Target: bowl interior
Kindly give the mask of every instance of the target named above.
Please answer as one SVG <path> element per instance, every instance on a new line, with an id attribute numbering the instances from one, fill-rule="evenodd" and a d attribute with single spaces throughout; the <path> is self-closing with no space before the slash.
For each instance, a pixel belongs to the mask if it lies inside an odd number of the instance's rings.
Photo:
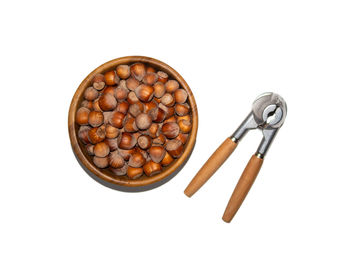
<path id="1" fill-rule="evenodd" d="M 69 126 L 69 132 L 72 148 L 80 162 L 91 172 L 98 177 L 106 181 L 117 185 L 134 187 L 137 186 L 145 186 L 161 180 L 165 178 L 175 171 L 187 158 L 190 154 L 194 146 L 198 127 L 198 115 L 196 103 L 193 94 L 185 80 L 172 68 L 166 64 L 158 60 L 152 58 L 139 56 L 132 56 L 128 57 L 124 57 L 112 60 L 98 67 L 84 79 L 78 88 L 72 100 L 69 112 L 68 124 Z M 91 82 L 94 76 L 99 73 L 104 73 L 113 69 L 120 64 L 131 64 L 137 62 L 141 62 L 158 70 L 164 71 L 169 75 L 169 79 L 173 79 L 177 80 L 182 88 L 188 92 L 188 102 L 191 108 L 192 122 L 192 129 L 189 135 L 187 142 L 184 147 L 184 151 L 181 157 L 177 159 L 167 167 L 163 167 L 162 172 L 156 175 L 149 177 L 144 175 L 136 180 L 131 180 L 126 176 L 117 176 L 108 169 L 101 169 L 95 166 L 92 161 L 92 157 L 88 155 L 85 146 L 78 138 L 77 134 L 79 126 L 75 121 L 75 116 L 76 112 L 84 98 L 83 97 L 84 90 L 91 85 Z"/>

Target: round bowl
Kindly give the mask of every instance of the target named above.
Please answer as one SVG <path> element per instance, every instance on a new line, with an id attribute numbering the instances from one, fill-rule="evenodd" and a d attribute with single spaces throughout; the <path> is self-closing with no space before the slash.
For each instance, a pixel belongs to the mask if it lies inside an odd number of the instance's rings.
<path id="1" fill-rule="evenodd" d="M 68 124 L 69 134 L 72 148 L 77 158 L 86 169 L 95 176 L 111 184 L 128 187 L 136 187 L 145 186 L 159 182 L 165 179 L 178 170 L 181 166 L 189 157 L 194 146 L 196 138 L 198 126 L 198 117 L 197 106 L 192 91 L 186 82 L 178 72 L 168 65 L 156 59 L 142 56 L 129 56 L 115 59 L 103 64 L 90 73 L 81 83 L 75 93 L 71 103 L 69 111 Z M 101 169 L 95 166 L 91 158 L 87 153 L 86 149 L 78 137 L 78 131 L 79 127 L 76 123 L 75 119 L 76 113 L 83 99 L 84 90 L 91 85 L 91 82 L 94 76 L 99 73 L 104 73 L 115 68 L 117 66 L 121 64 L 131 64 L 137 62 L 141 62 L 162 71 L 166 72 L 169 76 L 169 78 L 177 80 L 182 88 L 188 92 L 188 103 L 190 104 L 192 117 L 192 129 L 189 136 L 182 155 L 167 167 L 164 167 L 160 173 L 150 177 L 144 175 L 137 179 L 132 180 L 125 176 L 117 176 L 108 169 Z"/>

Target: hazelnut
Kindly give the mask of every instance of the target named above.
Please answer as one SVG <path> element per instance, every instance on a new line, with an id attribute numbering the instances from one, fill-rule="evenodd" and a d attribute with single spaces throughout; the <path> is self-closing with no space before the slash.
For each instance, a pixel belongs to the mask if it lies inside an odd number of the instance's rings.
<path id="1" fill-rule="evenodd" d="M 118 149 L 118 138 L 106 138 L 104 141 L 107 143 L 110 149 L 110 151 L 114 151 Z"/>
<path id="2" fill-rule="evenodd" d="M 147 162 L 146 163 L 143 167 L 144 173 L 148 176 L 152 176 L 157 174 L 160 173 L 162 168 L 160 164 L 158 163 L 156 163 L 151 160 Z"/>
<path id="3" fill-rule="evenodd" d="M 134 91 L 140 84 L 140 82 L 134 78 L 132 77 L 128 78 L 126 81 L 126 85 L 129 90 Z"/>
<path id="4" fill-rule="evenodd" d="M 117 150 L 110 153 L 108 158 L 109 160 L 109 165 L 114 168 L 120 168 L 124 166 L 125 162 L 123 158 L 119 153 Z"/>
<path id="5" fill-rule="evenodd" d="M 121 87 L 117 87 L 115 91 L 115 98 L 120 102 L 126 99 L 128 95 L 128 90 Z"/>
<path id="6" fill-rule="evenodd" d="M 164 157 L 166 152 L 163 146 L 152 146 L 151 148 L 150 146 L 149 153 L 150 157 L 154 162 L 158 163 L 162 161 Z"/>
<path id="7" fill-rule="evenodd" d="M 161 99 L 161 103 L 166 106 L 169 107 L 174 105 L 175 101 L 173 96 L 171 95 L 173 94 L 167 93 L 163 95 Z"/>
<path id="8" fill-rule="evenodd" d="M 140 101 L 139 100 L 137 97 L 135 92 L 133 91 L 129 92 L 128 95 L 127 100 L 129 104 L 134 104 Z"/>
<path id="9" fill-rule="evenodd" d="M 102 110 L 99 105 L 99 98 L 97 98 L 97 99 L 93 101 L 93 110 L 98 111 L 102 111 Z"/>
<path id="10" fill-rule="evenodd" d="M 137 146 L 134 150 L 136 151 L 134 152 L 138 152 L 142 154 L 146 161 L 150 160 L 149 159 L 148 153 L 147 151 L 142 149 L 138 147 Z"/>
<path id="11" fill-rule="evenodd" d="M 151 116 L 145 113 L 142 113 L 138 115 L 135 120 L 136 122 L 137 127 L 142 130 L 146 130 L 147 129 L 151 126 L 152 122 Z"/>
<path id="12" fill-rule="evenodd" d="M 117 105 L 117 102 L 114 96 L 110 94 L 103 94 L 99 99 L 99 104 L 100 108 L 104 111 L 110 111 L 115 109 Z"/>
<path id="13" fill-rule="evenodd" d="M 97 167 L 102 168 L 106 168 L 108 165 L 108 157 L 100 157 L 94 156 L 93 158 L 93 162 Z"/>
<path id="14" fill-rule="evenodd" d="M 177 158 L 181 156 L 183 149 L 183 145 L 181 141 L 176 139 L 172 140 L 170 140 L 166 143 L 165 147 L 167 151 L 173 158 Z"/>
<path id="15" fill-rule="evenodd" d="M 161 103 L 159 104 L 159 108 L 163 110 L 165 113 L 166 114 L 165 119 L 167 119 L 174 115 L 175 111 L 174 107 L 168 107 Z"/>
<path id="16" fill-rule="evenodd" d="M 163 83 L 158 81 L 159 82 L 157 82 L 153 85 L 154 91 L 154 96 L 158 98 L 161 98 L 165 93 L 165 87 Z"/>
<path id="17" fill-rule="evenodd" d="M 90 110 L 84 107 L 82 107 L 78 109 L 76 115 L 76 123 L 78 123 L 80 125 L 87 125 L 88 123 L 88 118 L 90 111 Z"/>
<path id="18" fill-rule="evenodd" d="M 170 123 L 163 124 L 162 129 L 162 133 L 168 138 L 174 138 L 178 136 L 180 129 L 178 124 L 174 122 L 168 122 Z"/>
<path id="19" fill-rule="evenodd" d="M 103 141 L 105 139 L 105 135 L 106 135 L 104 126 L 99 127 L 91 128 L 88 133 L 88 136 L 89 140 L 92 144 L 96 144 Z"/>
<path id="20" fill-rule="evenodd" d="M 131 65 L 130 69 L 131 73 L 132 76 L 139 81 L 141 81 L 145 75 L 146 73 L 146 69 L 144 64 L 142 63 L 136 63 L 132 65 Z"/>
<path id="21" fill-rule="evenodd" d="M 95 100 L 98 96 L 98 91 L 92 87 L 88 87 L 84 92 L 84 98 L 87 100 L 91 101 Z"/>
<path id="22" fill-rule="evenodd" d="M 93 152 L 94 147 L 95 146 L 91 144 L 87 144 L 86 147 L 86 148 L 88 155 L 92 156 L 93 154 L 94 156 L 94 150 Z"/>
<path id="23" fill-rule="evenodd" d="M 108 124 L 106 127 L 106 137 L 111 139 L 116 138 L 119 134 L 119 129 L 113 126 Z"/>
<path id="24" fill-rule="evenodd" d="M 179 83 L 175 80 L 170 80 L 165 83 L 165 88 L 167 92 L 172 93 L 176 91 L 179 87 Z"/>
<path id="25" fill-rule="evenodd" d="M 143 83 L 149 85 L 153 85 L 156 81 L 157 83 L 158 77 L 158 75 L 156 73 L 152 72 L 148 73 L 147 72 L 143 79 L 142 81 Z"/>
<path id="26" fill-rule="evenodd" d="M 190 109 L 189 105 L 187 103 L 185 104 L 176 104 L 175 107 L 175 111 L 177 115 L 182 116 L 187 115 L 189 113 Z"/>
<path id="27" fill-rule="evenodd" d="M 111 94 L 113 97 L 115 94 L 116 87 L 114 86 L 107 86 L 102 92 L 102 94 Z"/>
<path id="28" fill-rule="evenodd" d="M 96 74 L 93 79 L 92 81 L 93 85 L 94 88 L 99 91 L 103 89 L 105 86 L 105 80 L 104 75 L 100 74 Z"/>
<path id="29" fill-rule="evenodd" d="M 88 120 L 89 124 L 93 127 L 98 127 L 103 124 L 104 120 L 104 114 L 102 112 L 98 111 L 92 111 L 89 113 Z"/>
<path id="30" fill-rule="evenodd" d="M 149 73 L 155 73 L 156 71 L 153 67 L 149 66 L 147 66 L 146 69 L 146 74 Z"/>
<path id="31" fill-rule="evenodd" d="M 151 100 L 153 96 L 153 91 L 154 91 L 152 86 L 148 85 L 142 84 L 135 89 L 135 93 L 138 99 L 140 99 L 142 101 L 147 102 Z"/>
<path id="32" fill-rule="evenodd" d="M 123 126 L 125 116 L 126 115 L 122 113 L 117 111 L 114 111 L 111 116 L 109 121 L 111 125 L 117 128 L 122 128 Z"/>
<path id="33" fill-rule="evenodd" d="M 187 99 L 188 95 L 186 91 L 183 89 L 177 89 L 174 93 L 175 102 L 181 104 L 185 103 Z"/>
<path id="34" fill-rule="evenodd" d="M 172 156 L 167 152 L 165 152 L 165 155 L 162 161 L 161 160 L 161 165 L 163 166 L 167 166 L 173 162 L 174 160 Z"/>
<path id="35" fill-rule="evenodd" d="M 180 133 L 179 134 L 175 139 L 179 140 L 183 143 L 181 144 L 185 144 L 186 143 L 188 138 L 188 134 Z"/>
<path id="36" fill-rule="evenodd" d="M 181 132 L 185 133 L 189 133 L 191 131 L 192 125 L 190 121 L 184 120 L 180 120 L 178 123 L 179 127 Z"/>
<path id="37" fill-rule="evenodd" d="M 134 117 L 138 116 L 142 111 L 143 111 L 144 107 L 143 103 L 139 102 L 134 103 L 136 104 L 132 104 L 129 108 L 129 113 Z"/>
<path id="38" fill-rule="evenodd" d="M 113 70 L 108 72 L 104 74 L 105 78 L 105 82 L 106 84 L 111 86 L 119 83 L 120 80 L 118 76 L 117 75 L 115 70 Z"/>
<path id="39" fill-rule="evenodd" d="M 124 124 L 124 128 L 126 132 L 136 132 L 138 130 L 138 126 L 137 128 L 135 121 L 135 118 L 131 117 L 130 118 L 126 118 Z"/>
<path id="40" fill-rule="evenodd" d="M 152 123 L 150 127 L 148 128 L 147 133 L 150 137 L 154 138 L 158 136 L 159 130 L 159 125 L 155 123 Z"/>
<path id="41" fill-rule="evenodd" d="M 140 152 L 135 152 L 137 153 L 132 154 L 132 156 L 130 157 L 128 165 L 132 167 L 142 167 L 145 163 L 146 161 L 144 157 Z"/>
<path id="42" fill-rule="evenodd" d="M 108 168 L 112 171 L 111 172 L 118 176 L 123 176 L 127 173 L 127 169 L 128 167 L 126 163 L 121 167 L 119 168 L 114 168 L 112 167 Z"/>
<path id="43" fill-rule="evenodd" d="M 134 136 L 130 133 L 126 132 L 122 132 L 122 133 L 118 138 L 118 144 L 119 148 L 124 149 L 132 149 L 136 144 L 136 140 Z"/>
<path id="44" fill-rule="evenodd" d="M 118 76 L 122 79 L 127 79 L 130 75 L 130 67 L 127 65 L 118 65 L 116 69 L 116 72 Z"/>
<path id="45" fill-rule="evenodd" d="M 164 145 L 166 141 L 166 137 L 162 134 L 161 133 L 158 137 L 154 138 L 152 143 L 154 144 L 152 145 Z"/>
<path id="46" fill-rule="evenodd" d="M 166 73 L 162 71 L 158 71 L 157 73 L 158 77 L 158 81 L 164 83 L 166 83 L 168 79 L 168 77 L 167 73 Z"/>
<path id="47" fill-rule="evenodd" d="M 145 113 L 149 113 L 152 109 L 154 109 L 158 107 L 158 103 L 154 101 L 149 101 L 151 102 L 144 103 L 144 111 Z"/>
<path id="48" fill-rule="evenodd" d="M 153 121 L 158 123 L 163 122 L 166 116 L 166 114 L 164 110 L 160 108 L 156 108 L 152 110 L 150 114 L 152 118 Z"/>
<path id="49" fill-rule="evenodd" d="M 116 108 L 116 111 L 120 112 L 124 114 L 127 114 L 129 107 L 129 103 L 125 101 L 124 101 L 120 103 L 119 102 Z"/>
<path id="50" fill-rule="evenodd" d="M 81 104 L 81 107 L 84 107 L 89 109 L 90 110 L 94 109 L 93 108 L 93 103 L 92 101 L 84 100 L 83 100 Z"/>
<path id="51" fill-rule="evenodd" d="M 191 116 L 189 115 L 185 115 L 183 116 L 176 116 L 176 120 L 178 124 L 181 120 L 191 121 Z"/>
<path id="52" fill-rule="evenodd" d="M 90 127 L 88 126 L 80 126 L 79 130 L 78 131 L 78 136 L 81 141 L 85 144 L 88 144 L 89 142 L 88 133 L 90 129 Z"/>
<path id="53" fill-rule="evenodd" d="M 147 135 L 141 135 L 143 136 L 139 136 L 137 140 L 138 146 L 142 149 L 147 149 L 151 147 L 152 141 L 151 137 Z"/>
<path id="54" fill-rule="evenodd" d="M 130 165 L 127 169 L 127 173 L 128 177 L 132 179 L 136 179 L 142 176 L 143 172 L 143 168 L 142 167 L 138 168 L 130 167 Z"/>
<path id="55" fill-rule="evenodd" d="M 104 142 L 101 142 L 97 143 L 94 147 L 93 151 L 94 151 L 95 156 L 100 157 L 105 157 L 109 154 L 110 150 L 109 145 Z"/>
<path id="56" fill-rule="evenodd" d="M 119 154 L 122 156 L 124 160 L 128 161 L 132 155 L 133 153 L 134 155 L 135 151 L 134 149 L 127 150 L 123 149 L 118 149 Z"/>
<path id="57" fill-rule="evenodd" d="M 170 123 L 171 122 L 175 122 L 178 120 L 174 117 L 176 116 L 172 116 L 168 118 L 169 119 L 164 120 L 163 124 Z"/>

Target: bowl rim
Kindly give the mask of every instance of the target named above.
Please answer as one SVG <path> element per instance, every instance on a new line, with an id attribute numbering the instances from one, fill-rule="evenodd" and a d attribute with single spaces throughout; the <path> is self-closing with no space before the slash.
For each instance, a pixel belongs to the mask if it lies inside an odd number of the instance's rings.
<path id="1" fill-rule="evenodd" d="M 178 72 L 167 64 L 163 62 L 153 58 L 142 56 L 126 56 L 111 60 L 101 65 L 92 71 L 81 83 L 77 89 L 72 99 L 69 110 L 68 121 L 68 127 L 70 140 L 73 151 L 78 159 L 87 169 L 90 172 L 103 180 L 116 185 L 130 187 L 135 187 L 146 186 L 161 181 L 170 175 L 183 164 L 190 155 L 194 147 L 196 139 L 198 127 L 198 114 L 196 102 L 193 94 L 188 84 Z M 164 71 L 172 78 L 178 81 L 183 89 L 187 91 L 188 95 L 188 102 L 190 105 L 192 116 L 192 129 L 190 133 L 182 155 L 163 171 L 151 177 L 144 175 L 139 179 L 132 180 L 127 178 L 114 175 L 113 176 L 106 171 L 97 167 L 91 162 L 87 158 L 88 155 L 83 153 L 77 134 L 77 130 L 78 126 L 75 121 L 76 112 L 82 100 L 84 90 L 90 85 L 93 78 L 96 74 L 105 72 L 112 69 L 121 64 L 130 64 L 137 62 L 141 62 L 152 66 Z"/>

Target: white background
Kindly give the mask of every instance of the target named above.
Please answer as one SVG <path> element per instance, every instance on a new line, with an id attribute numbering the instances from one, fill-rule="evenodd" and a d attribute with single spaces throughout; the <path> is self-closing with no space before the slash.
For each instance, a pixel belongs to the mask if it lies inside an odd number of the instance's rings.
<path id="1" fill-rule="evenodd" d="M 350 1 L 242 1 L 66 1 L 2 1 L 0 5 L 1 48 L 0 53 L 1 94 L 0 259 L 0 271 L 281 271 L 349 271 L 350 231 L 349 127 L 350 53 Z M 112 190 L 94 181 L 80 167 L 71 150 L 67 126 L 69 104 L 77 87 L 87 74 L 102 63 L 125 55 L 144 55 L 163 60 L 181 73 L 195 94 L 200 117 L 197 141 L 191 158 L 182 171 L 168 183 L 156 189 L 141 193 L 128 193 Z M 226 163 L 192 199 L 185 197 L 183 190 L 199 168 L 220 143 L 233 132 L 249 111 L 255 96 L 266 91 L 276 91 L 288 102 L 288 116 L 268 154 L 262 169 L 248 197 L 230 225 L 220 220 L 227 202 L 246 163 L 255 151 L 261 138 L 260 131 L 249 133 Z"/>

